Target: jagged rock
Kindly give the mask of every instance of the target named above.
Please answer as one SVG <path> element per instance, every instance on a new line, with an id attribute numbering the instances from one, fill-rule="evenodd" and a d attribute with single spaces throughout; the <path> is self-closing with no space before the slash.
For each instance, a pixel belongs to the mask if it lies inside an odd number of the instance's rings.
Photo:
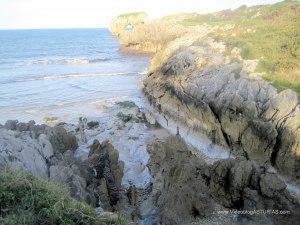
<path id="1" fill-rule="evenodd" d="M 53 155 L 54 153 L 53 148 L 49 140 L 45 134 L 40 134 L 38 138 L 38 141 L 43 148 L 42 155 L 46 160 L 50 160 L 50 159 Z"/>
<path id="2" fill-rule="evenodd" d="M 95 171 L 95 177 L 100 180 L 102 180 L 100 187 L 102 191 L 100 192 L 103 193 L 107 189 L 109 204 L 112 206 L 116 205 L 119 199 L 119 190 L 121 186 L 121 183 L 123 175 L 124 164 L 118 161 L 119 156 L 117 150 L 107 141 L 100 144 L 98 140 L 94 140 L 93 144 L 91 147 L 88 158 L 85 162 L 88 166 L 91 171 Z M 100 197 L 100 201 L 105 203 L 108 199 L 101 199 Z M 105 181 L 105 186 L 103 182 L 103 181 Z"/>
<path id="3" fill-rule="evenodd" d="M 75 165 L 71 166 L 67 166 L 63 164 L 58 164 L 60 165 L 55 165 L 50 167 L 50 179 L 59 183 L 66 186 L 69 190 L 71 196 L 77 199 L 82 201 L 86 201 L 87 197 L 87 194 L 85 189 L 86 187 L 86 183 L 84 179 L 76 172 L 78 169 Z"/>
<path id="4" fill-rule="evenodd" d="M 260 186 L 262 195 L 266 196 L 271 198 L 275 196 L 286 189 L 286 184 L 280 179 L 279 179 L 277 175 L 273 174 L 268 174 L 268 173 L 262 175 L 260 181 Z"/>
<path id="5" fill-rule="evenodd" d="M 155 201 L 162 224 L 170 225 L 181 224 L 187 224 L 196 220 L 197 218 L 210 215 L 216 206 L 215 203 L 209 194 L 209 190 L 204 179 L 200 175 L 199 171 L 204 170 L 205 163 L 201 159 L 194 156 L 191 152 L 187 150 L 187 146 L 180 140 L 174 137 L 164 142 L 158 142 L 148 147 L 151 155 L 149 163 L 150 172 L 154 178 L 153 190 L 156 201 Z"/>
<path id="6" fill-rule="evenodd" d="M 161 220 L 162 224 L 192 224 L 199 220 L 202 216 L 209 218 L 212 211 L 233 209 L 242 210 L 290 210 L 290 215 L 277 215 L 276 218 L 272 215 L 240 215 L 238 219 L 244 221 L 237 224 L 271 224 L 285 221 L 288 223 L 294 223 L 298 220 L 300 206 L 298 200 L 289 193 L 284 182 L 274 173 L 270 173 L 265 164 L 259 164 L 251 160 L 239 159 L 227 159 L 219 160 L 211 165 L 209 165 L 179 139 L 175 137 L 171 138 L 161 142 L 157 142 L 149 146 L 149 151 L 151 155 L 149 166 L 151 173 L 154 177 L 153 189 L 152 193 L 156 200 L 155 201 Z M 230 223 L 235 224 L 237 220 L 232 220 Z"/>
<path id="7" fill-rule="evenodd" d="M 5 124 L 4 125 L 5 128 L 9 130 L 16 130 L 17 128 L 17 126 L 18 120 L 7 120 Z"/>
<path id="8" fill-rule="evenodd" d="M 92 147 L 88 159 L 82 162 L 74 157 L 74 151 L 77 147 L 76 137 L 65 129 L 66 124 L 60 124 L 52 128 L 45 125 L 37 125 L 32 121 L 28 123 L 20 123 L 17 121 L 7 121 L 6 126 L 0 127 L 0 166 L 11 166 L 29 171 L 36 176 L 50 179 L 66 187 L 69 191 L 71 196 L 81 201 L 84 201 L 95 207 L 100 205 L 107 209 L 112 209 L 117 203 L 120 197 L 121 181 L 122 181 L 124 164 L 119 161 L 119 155 L 117 150 L 107 141 L 100 144 L 96 139 Z"/>
<path id="9" fill-rule="evenodd" d="M 60 153 L 63 153 L 68 150 L 72 150 L 73 151 L 77 149 L 78 148 L 78 144 L 75 135 L 72 134 L 66 131 L 66 130 L 63 126 L 59 125 L 52 128 L 48 128 L 46 131 L 48 137 L 52 145 L 54 150 Z"/>
<path id="10" fill-rule="evenodd" d="M 13 130 L 9 130 L 2 128 L 0 130 L 0 166 L 8 165 L 17 168 L 25 170 L 31 173 L 36 176 L 41 177 L 48 178 L 48 170 L 47 159 L 53 156 L 53 149 L 51 145 L 45 136 L 41 136 L 39 139 L 35 139 L 26 133 L 21 133 L 17 131 Z"/>
<path id="11" fill-rule="evenodd" d="M 194 40 L 184 42 L 180 39 L 171 42 L 158 54 L 154 56 L 153 61 L 160 57 L 165 59 L 159 61 L 158 65 L 152 67 L 144 83 L 144 91 L 152 106 L 160 113 L 164 114 L 166 119 L 170 118 L 176 122 L 184 125 L 195 132 L 205 134 L 218 144 L 232 149 L 235 154 L 253 160 L 264 163 L 268 163 L 278 168 L 281 173 L 286 174 L 300 183 L 300 145 L 299 140 L 300 112 L 297 94 L 290 90 L 279 92 L 270 84 L 258 76 L 252 76 L 255 67 L 257 62 L 240 59 L 241 62 L 237 62 L 230 52 L 234 50 L 222 45 L 214 40 L 204 38 L 200 40 L 195 35 Z"/>
<path id="12" fill-rule="evenodd" d="M 156 125 L 156 121 L 153 115 L 148 111 L 147 111 L 144 113 L 146 121 L 151 125 Z"/>
<path id="13" fill-rule="evenodd" d="M 228 160 L 221 160 L 215 163 L 211 166 L 209 184 L 210 190 L 216 201 L 220 202 L 227 207 L 241 209 L 265 209 L 288 210 L 292 211 L 292 221 L 296 217 L 300 206 L 298 200 L 289 193 L 286 188 L 286 184 L 279 178 L 277 174 L 271 173 L 262 165 L 258 166 L 254 161 L 230 159 Z"/>

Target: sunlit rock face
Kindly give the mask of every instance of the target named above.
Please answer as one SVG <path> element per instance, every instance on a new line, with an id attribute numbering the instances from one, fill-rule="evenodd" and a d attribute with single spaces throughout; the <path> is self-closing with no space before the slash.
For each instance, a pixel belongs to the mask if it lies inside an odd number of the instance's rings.
<path id="1" fill-rule="evenodd" d="M 299 182 L 300 157 L 299 129 L 300 121 L 299 104 L 297 94 L 289 89 L 279 93 L 271 84 L 261 78 L 259 74 L 254 73 L 257 61 L 243 60 L 241 56 L 229 46 L 209 38 L 199 38 L 200 34 L 181 38 L 169 43 L 163 52 L 154 56 L 153 60 L 160 63 L 153 65 L 144 83 L 144 91 L 153 107 L 167 118 L 174 119 L 179 123 L 183 124 L 191 130 L 206 134 L 216 143 L 230 148 L 234 154 L 272 165 L 284 174 L 288 175 Z"/>
<path id="2" fill-rule="evenodd" d="M 34 121 L 31 121 L 27 123 L 19 122 L 16 120 L 8 120 L 0 130 L 0 165 L 4 166 L 8 165 L 29 171 L 36 176 L 45 178 L 49 177 L 49 167 L 53 158 L 69 150 L 73 151 L 78 147 L 76 137 L 70 133 L 69 133 L 61 126 L 50 127 L 46 125 L 36 125 Z"/>

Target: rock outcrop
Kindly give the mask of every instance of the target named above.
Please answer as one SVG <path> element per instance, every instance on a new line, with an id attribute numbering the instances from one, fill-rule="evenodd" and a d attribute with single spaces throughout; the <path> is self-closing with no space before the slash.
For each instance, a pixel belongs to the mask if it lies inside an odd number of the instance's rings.
<path id="1" fill-rule="evenodd" d="M 144 91 L 152 106 L 167 119 L 170 118 L 194 131 L 205 134 L 218 144 L 230 148 L 236 155 L 240 155 L 246 158 L 273 165 L 281 172 L 291 177 L 299 182 L 300 172 L 300 145 L 299 141 L 300 111 L 297 94 L 289 89 L 278 93 L 274 87 L 254 72 L 255 66 L 250 60 L 243 60 L 232 48 L 210 38 L 200 38 L 196 35 L 181 38 L 170 43 L 164 50 L 165 54 L 157 54 L 152 60 L 162 62 L 153 67 L 145 80 Z M 185 38 L 189 40 L 184 42 Z"/>
<path id="2" fill-rule="evenodd" d="M 96 184 L 98 189 L 100 205 L 104 208 L 111 207 L 115 206 L 118 202 L 120 197 L 121 184 L 123 173 L 124 166 L 123 162 L 119 161 L 119 154 L 117 150 L 107 141 L 100 144 L 98 140 L 94 140 L 94 142 L 92 146 L 88 157 L 84 163 L 87 167 L 87 171 L 93 175 L 91 179 L 95 181 L 89 182 Z"/>
<path id="3" fill-rule="evenodd" d="M 216 207 L 216 204 L 209 194 L 209 188 L 205 183 L 204 179 L 199 175 L 199 170 L 204 170 L 206 165 L 204 161 L 194 156 L 192 152 L 188 150 L 185 144 L 176 138 L 171 138 L 166 142 L 156 143 L 149 148 L 150 157 L 149 166 L 148 164 L 151 173 L 154 178 L 153 185 L 153 194 L 155 197 L 155 203 L 162 224 L 170 225 L 181 224 L 188 224 L 193 222 L 198 217 L 207 217 L 211 215 Z"/>
<path id="4" fill-rule="evenodd" d="M 235 10 L 226 10 L 205 15 L 199 14 L 178 14 L 151 21 L 141 19 L 140 14 L 130 14 L 113 19 L 111 28 L 112 34 L 118 36 L 121 45 L 134 50 L 145 52 L 154 53 L 145 83 L 144 91 L 152 105 L 165 119 L 167 124 L 171 119 L 180 126 L 184 125 L 194 133 L 205 134 L 215 143 L 228 148 L 236 155 L 272 165 L 283 174 L 288 176 L 299 184 L 300 180 L 300 129 L 300 113 L 297 93 L 290 90 L 278 91 L 272 84 L 262 78 L 267 78 L 274 81 L 274 85 L 281 87 L 290 87 L 297 91 L 296 87 L 299 82 L 299 66 L 296 62 L 297 53 L 283 49 L 293 49 L 294 43 L 289 48 L 289 41 L 284 37 L 293 37 L 298 27 L 293 25 L 298 17 L 299 5 L 295 2 L 282 2 L 277 4 L 257 7 L 241 7 Z M 262 36 L 270 29 L 277 33 L 271 45 L 265 45 Z M 290 24 L 290 34 L 285 34 L 285 26 L 279 26 L 283 20 Z M 133 24 L 133 29 L 129 32 L 125 29 L 127 24 Z M 273 46 L 280 46 L 284 43 L 285 48 L 273 48 Z M 275 28 L 270 25 L 271 20 L 273 25 L 279 23 Z M 278 83 L 291 83 L 288 85 L 278 85 Z"/>
<path id="5" fill-rule="evenodd" d="M 155 143 L 148 148 L 152 158 L 149 162 L 149 166 L 151 173 L 154 177 L 153 190 L 153 194 L 157 208 L 162 224 L 209 224 L 217 220 L 223 224 L 283 224 L 291 224 L 296 222 L 300 215 L 299 201 L 287 191 L 285 183 L 280 179 L 276 173 L 272 172 L 263 164 L 259 164 L 251 160 L 239 159 L 227 159 L 218 161 L 210 165 L 200 158 L 197 152 L 189 149 L 180 138 L 172 137 L 165 141 Z M 278 210 L 289 211 L 288 215 L 279 215 L 263 213 L 254 215 L 248 214 L 236 216 L 233 214 L 227 214 L 225 219 L 217 212 L 231 210 L 255 211 L 252 210 Z"/>
<path id="6" fill-rule="evenodd" d="M 0 130 L 0 165 L 8 165 L 26 170 L 38 177 L 49 177 L 49 167 L 54 158 L 60 158 L 60 154 L 61 154 L 68 150 L 75 150 L 77 143 L 75 136 L 69 133 L 61 126 L 51 127 L 44 125 L 35 125 L 34 120 L 27 123 L 20 123 L 16 120 L 11 120 L 6 122 L 4 126 Z"/>
<path id="7" fill-rule="evenodd" d="M 117 203 L 119 199 L 119 192 L 123 175 L 123 163 L 119 161 L 118 151 L 107 141 L 101 144 L 96 139 L 91 147 L 90 153 L 87 159 L 82 161 L 74 157 L 74 152 L 78 146 L 75 135 L 65 129 L 63 123 L 53 127 L 42 125 L 35 125 L 34 120 L 27 123 L 20 123 L 17 121 L 7 121 L 4 126 L 0 128 L 0 166 L 10 166 L 27 171 L 35 176 L 53 180 L 67 187 L 71 196 L 79 200 L 84 201 L 94 206 L 101 206 L 106 209 L 111 210 Z"/>

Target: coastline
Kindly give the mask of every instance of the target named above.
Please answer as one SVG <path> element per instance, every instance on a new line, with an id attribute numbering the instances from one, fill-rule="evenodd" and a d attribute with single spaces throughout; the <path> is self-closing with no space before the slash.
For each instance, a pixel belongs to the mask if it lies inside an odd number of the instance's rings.
<path id="1" fill-rule="evenodd" d="M 258 64 L 258 60 L 243 59 L 242 50 L 236 46 L 228 45 L 224 42 L 213 39 L 214 30 L 230 30 L 233 26 L 214 27 L 206 24 L 197 26 L 193 29 L 181 25 L 169 18 L 146 22 L 141 24 L 140 19 L 135 24 L 135 16 L 129 16 L 125 18 L 116 18 L 111 25 L 111 31 L 120 41 L 121 45 L 140 49 L 151 54 L 151 65 L 144 83 L 143 91 L 151 106 L 167 120 L 172 120 L 185 126 L 187 130 L 192 130 L 208 137 L 216 144 L 228 149 L 236 156 L 244 157 L 268 164 L 276 169 L 291 181 L 299 184 L 299 165 L 300 159 L 299 138 L 300 134 L 297 128 L 300 122 L 299 101 L 296 93 L 289 89 L 281 91 L 276 89 L 270 82 L 264 80 L 256 69 Z M 134 31 L 128 32 L 121 29 L 129 22 L 134 26 Z M 165 37 L 155 35 L 157 28 Z M 174 30 L 184 30 L 175 34 Z M 173 29 L 169 29 L 170 23 Z M 144 47 L 144 40 L 147 44 Z M 153 46 L 149 50 L 148 46 Z"/>
<path id="2" fill-rule="evenodd" d="M 46 182 L 43 187 L 50 189 L 57 185 L 65 190 L 55 189 L 50 191 L 65 193 L 78 208 L 70 216 L 75 225 L 86 219 L 88 224 L 143 225 L 193 225 L 222 224 L 227 225 L 294 224 L 299 221 L 300 213 L 300 113 L 299 94 L 289 89 L 280 90 L 264 78 L 262 73 L 257 71 L 259 59 L 246 59 L 241 47 L 221 40 L 213 32 L 231 32 L 234 26 L 228 24 L 187 26 L 182 24 L 191 15 L 178 15 L 150 21 L 143 12 L 117 16 L 111 23 L 111 32 L 121 43 L 120 52 L 140 56 L 148 56 L 152 62 L 141 83 L 134 82 L 140 93 L 134 99 L 124 95 L 95 102 L 97 114 L 85 115 L 78 120 L 62 120 L 50 115 L 47 119 L 47 124 L 9 120 L 0 126 L 0 172 L 6 171 L 19 177 L 23 176 L 35 185 L 39 182 Z M 8 218 L 10 207 L 14 207 L 8 199 L 7 208 L 1 208 L 0 222 Z M 61 200 L 53 200 L 40 211 L 53 207 L 55 211 Z M 11 188 L 11 178 L 4 186 L 19 193 L 17 188 Z M 223 11 L 212 15 L 231 15 L 232 11 Z M 63 209 L 68 212 L 74 208 L 72 204 Z M 130 32 L 124 28 L 129 24 L 134 27 Z M 27 171 L 22 176 L 13 170 Z M 32 216 L 44 218 L 33 210 Z M 0 173 L 3 184 L 7 175 Z M 240 7 L 235 12 L 249 12 Z"/>
<path id="3" fill-rule="evenodd" d="M 294 221 L 297 217 L 298 200 L 291 187 L 286 186 L 276 172 L 266 166 L 253 161 L 240 158 L 229 158 L 217 159 L 212 155 L 208 156 L 191 145 L 187 145 L 181 137 L 161 127 L 152 112 L 137 106 L 133 102 L 124 101 L 107 108 L 106 114 L 96 118 L 88 118 L 84 130 L 85 142 L 82 138 L 80 129 L 77 124 L 67 123 L 60 123 L 51 128 L 45 125 L 35 125 L 32 121 L 28 123 L 19 123 L 15 121 L 8 121 L 0 130 L 0 144 L 10 149 L 10 153 L 6 155 L 1 153 L 0 162 L 4 160 L 6 165 L 28 171 L 38 177 L 57 182 L 67 188 L 73 198 L 86 202 L 96 208 L 99 217 L 117 218 L 121 216 L 138 224 L 155 224 L 159 222 L 166 224 L 193 224 L 196 218 L 197 224 L 206 224 L 212 222 L 222 222 L 226 224 L 240 224 L 240 220 L 248 221 L 247 217 L 240 217 L 215 215 L 213 211 L 229 209 L 237 204 L 232 198 L 237 198 L 241 201 L 247 202 L 243 195 L 235 195 L 237 191 L 250 189 L 257 192 L 260 197 L 259 204 L 274 205 L 290 211 L 292 216 L 276 216 L 277 221 Z M 253 224 L 271 223 L 274 218 L 266 216 L 258 216 Z M 221 197 L 223 188 L 228 185 L 230 189 L 226 198 Z M 257 186 L 249 181 L 254 179 L 267 181 Z M 200 212 L 202 216 L 195 218 L 191 207 Z M 226 173 L 231 174 L 232 178 L 228 179 Z M 202 201 L 193 202 L 194 197 Z M 118 214 L 107 214 L 112 211 Z M 274 196 L 267 197 L 271 192 Z M 247 170 L 245 174 L 239 172 Z M 249 199 L 254 198 L 251 193 Z M 194 176 L 196 170 L 198 175 Z M 177 216 L 173 214 L 180 212 Z"/>

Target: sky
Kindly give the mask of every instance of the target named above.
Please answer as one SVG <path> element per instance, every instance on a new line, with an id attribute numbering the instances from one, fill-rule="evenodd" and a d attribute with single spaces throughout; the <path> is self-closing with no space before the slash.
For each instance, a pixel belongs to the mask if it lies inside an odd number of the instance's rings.
<path id="1" fill-rule="evenodd" d="M 267 4 L 277 2 L 280 0 L 0 0 L 0 29 L 17 29 L 60 28 L 78 28 L 107 27 L 111 19 L 115 16 L 122 13 L 138 11 L 146 11 L 150 17 L 155 18 L 165 15 L 183 12 L 195 12 L 202 13 L 211 12 L 224 9 L 232 8 L 236 8 L 244 4 L 248 5 Z"/>

